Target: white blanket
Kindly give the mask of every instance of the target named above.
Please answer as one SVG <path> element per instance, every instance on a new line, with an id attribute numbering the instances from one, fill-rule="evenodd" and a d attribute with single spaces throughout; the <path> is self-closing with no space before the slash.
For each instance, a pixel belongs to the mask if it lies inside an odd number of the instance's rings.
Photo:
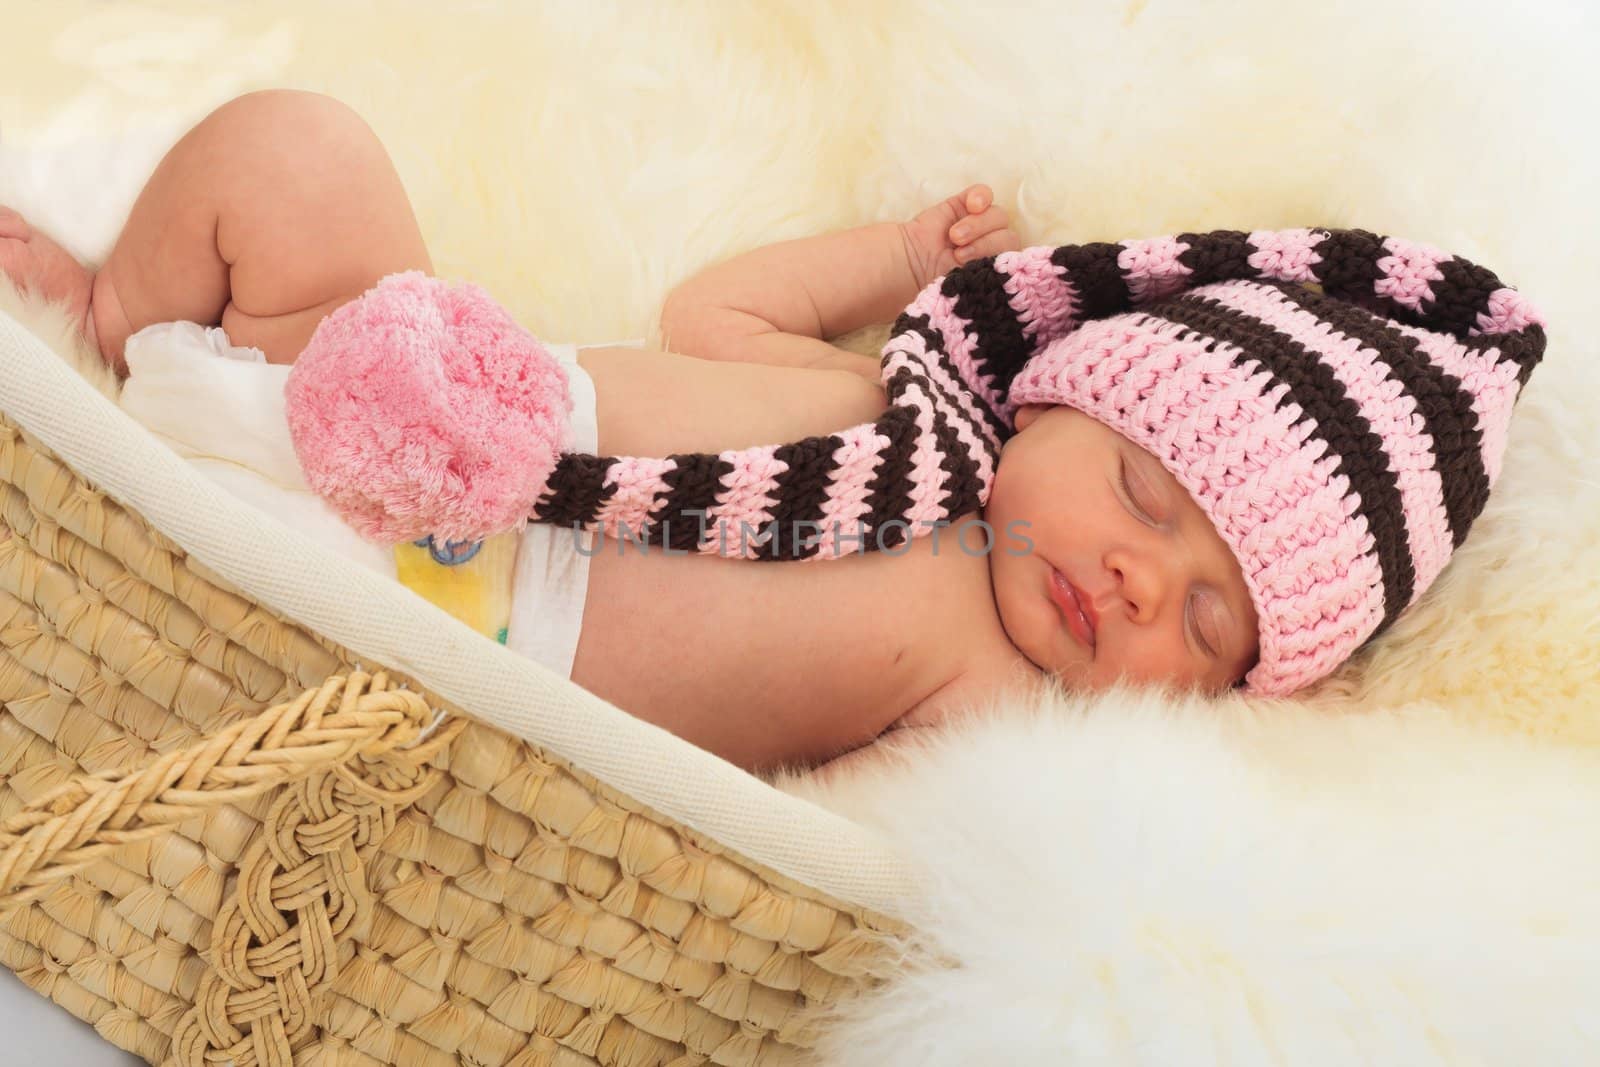
<path id="1" fill-rule="evenodd" d="M 283 386 L 291 367 L 267 363 L 260 349 L 232 346 L 223 330 L 183 321 L 148 326 L 130 338 L 124 351 L 130 374 L 121 391 L 119 406 L 215 483 L 351 560 L 393 579 L 396 573 L 392 549 L 364 540 L 307 484 L 296 459 L 284 412 Z"/>

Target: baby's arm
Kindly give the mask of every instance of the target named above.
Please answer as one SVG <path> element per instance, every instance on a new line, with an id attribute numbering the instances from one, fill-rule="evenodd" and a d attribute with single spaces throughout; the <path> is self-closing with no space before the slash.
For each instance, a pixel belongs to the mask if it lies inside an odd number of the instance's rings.
<path id="1" fill-rule="evenodd" d="M 907 223 L 884 222 L 763 247 L 711 267 L 688 280 L 667 297 L 661 316 L 663 347 L 705 359 L 778 364 L 793 367 L 844 369 L 878 381 L 879 360 L 830 345 L 827 340 L 870 324 L 891 322 L 929 281 L 972 259 L 1022 247 L 1005 211 L 994 203 L 991 189 L 979 183 L 928 208 Z"/>
<path id="2" fill-rule="evenodd" d="M 576 359 L 595 383 L 599 455 L 666 456 L 675 452 L 713 452 L 829 434 L 877 419 L 886 407 L 883 386 L 846 372 L 708 361 L 668 351 L 618 347 L 581 350 Z"/>
<path id="3" fill-rule="evenodd" d="M 872 323 L 892 321 L 919 291 L 903 225 L 887 222 L 764 246 L 708 268 L 676 288 L 665 300 L 660 321 L 663 347 L 704 359 L 763 363 L 819 369 L 846 369 L 876 378 L 877 361 L 833 346 L 825 341 Z"/>

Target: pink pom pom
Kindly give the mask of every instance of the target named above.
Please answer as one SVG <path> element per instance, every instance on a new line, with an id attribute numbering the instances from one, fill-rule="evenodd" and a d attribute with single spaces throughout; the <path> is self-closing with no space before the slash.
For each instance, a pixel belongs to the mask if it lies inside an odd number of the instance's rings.
<path id="1" fill-rule="evenodd" d="M 524 525 L 559 457 L 572 405 L 565 370 L 538 340 L 521 328 L 479 285 L 450 285 L 416 270 L 387 276 L 363 296 L 335 310 L 321 322 L 291 370 L 285 386 L 286 413 L 296 453 L 308 481 L 364 538 L 381 543 L 411 542 L 432 534 L 437 541 L 474 541 Z"/>

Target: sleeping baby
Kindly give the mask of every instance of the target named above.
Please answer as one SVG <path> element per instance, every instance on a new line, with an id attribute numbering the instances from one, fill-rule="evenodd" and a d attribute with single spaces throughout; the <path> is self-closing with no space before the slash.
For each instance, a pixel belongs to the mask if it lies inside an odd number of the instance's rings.
<path id="1" fill-rule="evenodd" d="M 1108 244 L 1024 248 L 987 186 L 975 185 L 913 217 L 763 248 L 702 271 L 668 296 L 661 317 L 662 348 L 543 346 L 512 324 L 481 290 L 438 283 L 398 176 L 370 130 L 346 107 L 316 94 L 264 91 L 224 104 L 177 142 L 148 182 L 106 264 L 93 274 L 18 216 L 0 209 L 0 270 L 76 314 L 91 344 L 123 374 L 129 338 L 170 320 L 210 324 L 289 371 L 290 416 L 309 478 L 363 534 L 451 558 L 507 544 L 504 521 L 459 540 L 441 526 L 404 526 L 404 506 L 374 518 L 369 487 L 338 497 L 323 460 L 348 453 L 349 439 L 314 440 L 321 386 L 365 380 L 369 353 L 389 354 L 397 323 L 427 320 L 496 350 L 463 424 L 559 414 L 552 460 L 493 503 L 519 513 L 507 645 L 543 660 L 601 697 L 749 770 L 816 763 L 1044 684 L 1095 690 L 1120 682 L 1285 696 L 1328 675 L 1420 598 L 1461 543 L 1499 473 L 1511 409 L 1545 346 L 1538 312 L 1487 270 L 1431 247 L 1357 230 L 1220 231 Z M 881 361 L 843 350 L 823 339 L 893 320 Z M 373 404 L 427 405 L 398 381 L 373 388 Z M 560 404 L 529 377 L 559 364 Z M 505 406 L 475 410 L 480 399 L 515 395 Z"/>

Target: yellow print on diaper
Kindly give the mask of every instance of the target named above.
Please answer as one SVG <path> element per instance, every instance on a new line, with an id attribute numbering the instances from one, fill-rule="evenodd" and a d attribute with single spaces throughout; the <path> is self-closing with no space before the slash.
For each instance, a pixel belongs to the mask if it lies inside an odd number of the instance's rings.
<path id="1" fill-rule="evenodd" d="M 432 536 L 415 542 L 398 544 L 394 548 L 397 576 L 401 583 L 480 633 L 505 645 L 511 609 L 513 573 L 519 537 L 513 530 L 476 542 L 435 542 Z"/>

